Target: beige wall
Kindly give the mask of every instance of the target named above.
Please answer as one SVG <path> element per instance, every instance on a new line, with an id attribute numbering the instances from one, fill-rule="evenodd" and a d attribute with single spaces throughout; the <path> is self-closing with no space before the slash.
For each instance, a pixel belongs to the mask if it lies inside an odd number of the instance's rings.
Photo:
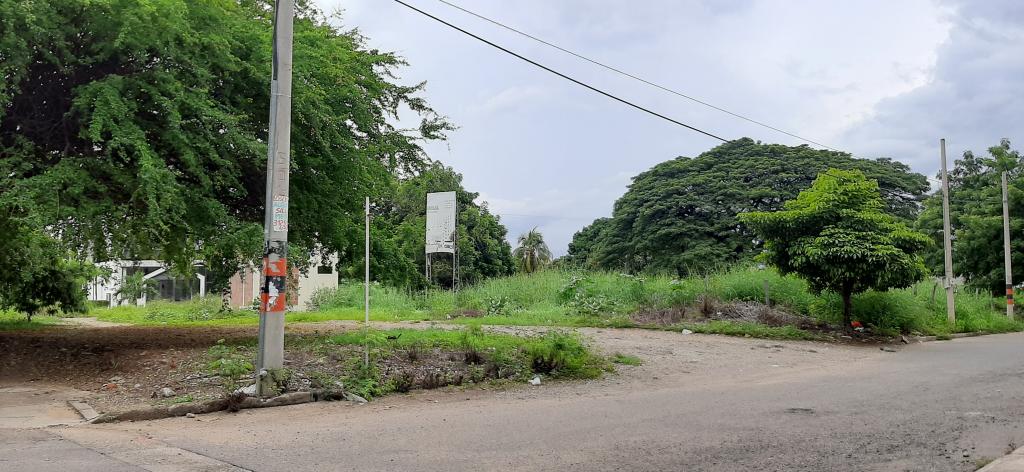
<path id="1" fill-rule="evenodd" d="M 338 287 L 339 275 L 335 267 L 337 260 L 337 256 L 331 256 L 328 261 L 331 274 L 320 274 L 317 269 L 320 262 L 319 256 L 314 258 L 308 273 L 304 276 L 296 271 L 293 272 L 294 280 L 297 280 L 297 290 L 288 289 L 288 300 L 289 310 L 296 311 L 306 311 L 306 304 L 317 289 Z M 259 267 L 250 267 L 240 271 L 230 278 L 230 301 L 232 307 L 245 308 L 251 307 L 254 300 L 259 298 L 259 291 L 262 280 Z"/>

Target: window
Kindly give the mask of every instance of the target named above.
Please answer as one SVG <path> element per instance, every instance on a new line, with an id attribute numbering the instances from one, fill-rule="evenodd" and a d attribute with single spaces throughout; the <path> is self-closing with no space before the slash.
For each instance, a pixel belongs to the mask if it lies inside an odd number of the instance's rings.
<path id="1" fill-rule="evenodd" d="M 320 265 L 317 269 L 317 273 L 320 274 L 332 274 L 333 272 L 333 266 L 329 265 Z"/>

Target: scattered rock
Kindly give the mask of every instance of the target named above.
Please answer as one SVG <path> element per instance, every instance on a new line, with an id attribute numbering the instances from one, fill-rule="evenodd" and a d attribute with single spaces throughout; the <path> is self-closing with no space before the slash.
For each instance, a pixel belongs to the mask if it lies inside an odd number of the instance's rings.
<path id="1" fill-rule="evenodd" d="M 138 389 L 142 387 L 142 385 L 137 383 L 136 385 L 135 383 L 133 388 Z"/>
<path id="2" fill-rule="evenodd" d="M 350 392 L 344 393 L 344 398 L 348 401 L 358 404 L 364 404 L 368 402 L 366 399 L 356 394 Z"/>
<path id="3" fill-rule="evenodd" d="M 884 346 L 879 349 L 882 351 L 886 352 L 890 352 L 894 353 L 899 351 L 898 350 L 894 348 L 886 346 Z"/>
<path id="4" fill-rule="evenodd" d="M 177 393 L 172 389 L 168 387 L 165 387 L 160 390 L 160 394 L 163 398 L 167 398 L 174 397 Z"/>
<path id="5" fill-rule="evenodd" d="M 108 383 L 103 385 L 102 389 L 106 391 L 114 391 L 118 389 L 118 385 L 114 383 Z"/>
<path id="6" fill-rule="evenodd" d="M 904 344 L 909 344 L 909 341 L 906 336 L 901 335 L 901 342 Z"/>
<path id="7" fill-rule="evenodd" d="M 541 380 L 540 376 L 535 376 L 529 381 L 530 385 L 537 386 L 541 385 Z"/>
<path id="8" fill-rule="evenodd" d="M 235 393 L 239 393 L 243 394 L 247 396 L 256 396 L 256 384 L 253 384 L 246 387 L 243 387 L 236 390 Z"/>
<path id="9" fill-rule="evenodd" d="M 121 383 L 125 382 L 123 377 L 118 375 L 119 376 L 114 376 L 107 380 L 110 382 L 113 383 Z"/>
<path id="10" fill-rule="evenodd" d="M 195 413 L 190 413 L 192 412 L 185 414 L 186 418 L 196 418 L 196 417 Z"/>
<path id="11" fill-rule="evenodd" d="M 683 329 L 680 333 L 686 335 L 693 334 L 693 331 L 688 329 Z"/>

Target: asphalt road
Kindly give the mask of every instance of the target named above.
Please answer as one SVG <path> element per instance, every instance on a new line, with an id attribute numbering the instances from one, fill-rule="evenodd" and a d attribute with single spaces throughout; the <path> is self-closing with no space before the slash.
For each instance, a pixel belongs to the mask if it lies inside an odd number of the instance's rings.
<path id="1" fill-rule="evenodd" d="M 636 354 L 647 361 L 642 367 L 622 367 L 620 374 L 595 382 L 548 383 L 505 390 L 438 391 L 394 397 L 359 406 L 348 403 L 314 404 L 146 422 L 33 430 L 34 437 L 6 435 L 0 454 L 14 470 L 72 470 L 76 467 L 46 468 L 55 462 L 20 457 L 18 451 L 40 442 L 38 434 L 46 434 L 82 462 L 91 459 L 110 470 L 160 470 L 138 458 L 158 456 L 194 458 L 167 469 L 284 471 L 369 470 L 559 470 L 968 471 L 1024 442 L 1024 334 L 998 335 L 910 345 L 893 354 L 869 347 L 755 340 L 632 330 L 588 330 L 588 334 L 607 351 Z"/>

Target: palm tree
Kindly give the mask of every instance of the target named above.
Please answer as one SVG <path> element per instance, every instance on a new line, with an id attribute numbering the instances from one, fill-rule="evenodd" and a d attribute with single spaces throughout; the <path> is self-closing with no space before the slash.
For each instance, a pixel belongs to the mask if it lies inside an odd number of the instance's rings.
<path id="1" fill-rule="evenodd" d="M 551 253 L 540 232 L 535 228 L 521 235 L 518 239 L 518 246 L 513 252 L 513 257 L 516 259 L 519 270 L 526 273 L 531 273 L 547 265 L 551 262 L 552 257 Z"/>

